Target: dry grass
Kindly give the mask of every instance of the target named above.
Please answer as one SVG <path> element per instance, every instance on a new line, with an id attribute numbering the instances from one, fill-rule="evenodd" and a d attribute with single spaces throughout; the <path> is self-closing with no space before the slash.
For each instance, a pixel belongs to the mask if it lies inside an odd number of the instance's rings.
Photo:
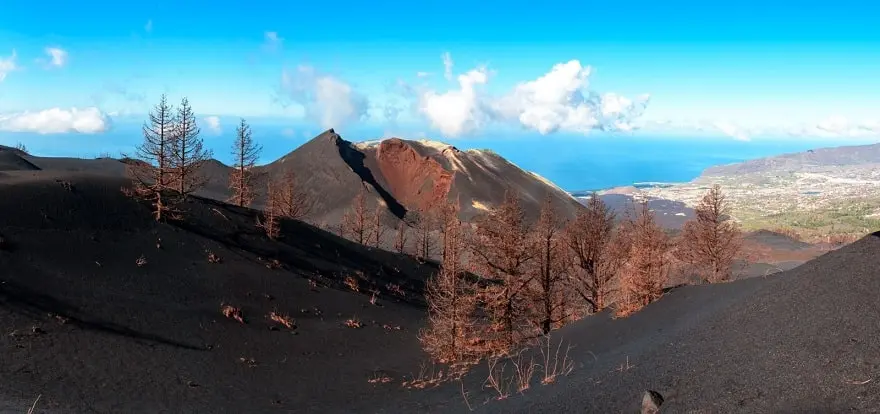
<path id="1" fill-rule="evenodd" d="M 529 388 L 536 369 L 537 364 L 534 363 L 534 358 L 530 357 L 526 360 L 522 353 L 518 353 L 516 359 L 510 359 L 514 367 L 515 378 L 518 392 L 522 393 Z"/>
<path id="2" fill-rule="evenodd" d="M 206 250 L 207 259 L 209 263 L 215 264 L 217 263 L 221 263 L 221 258 L 213 252 L 209 250 Z"/>
<path id="3" fill-rule="evenodd" d="M 280 261 L 276 259 L 271 259 L 267 261 L 266 266 L 268 269 L 275 270 L 282 268 L 282 265 Z"/>
<path id="4" fill-rule="evenodd" d="M 291 330 L 296 329 L 296 324 L 294 319 L 288 315 L 284 314 L 280 314 L 273 311 L 267 317 L 272 321 L 282 325 Z"/>
<path id="5" fill-rule="evenodd" d="M 374 373 L 372 377 L 368 380 L 369 383 L 374 384 L 381 384 L 390 383 L 392 380 L 392 378 L 385 374 L 381 373 Z"/>
<path id="6" fill-rule="evenodd" d="M 406 297 L 406 294 L 400 286 L 400 285 L 392 283 L 388 283 L 385 287 L 390 292 L 402 298 Z"/>
<path id="7" fill-rule="evenodd" d="M 374 290 L 372 290 L 370 301 L 371 304 L 375 306 L 378 305 L 378 291 Z"/>
<path id="8" fill-rule="evenodd" d="M 35 400 L 30 408 L 28 409 L 27 414 L 34 414 L 35 412 L 36 406 L 41 397 L 41 393 Z"/>
<path id="9" fill-rule="evenodd" d="M 540 347 L 543 363 L 543 376 L 541 383 L 546 385 L 556 381 L 557 377 L 569 375 L 574 367 L 574 361 L 568 356 L 572 347 L 568 345 L 563 354 L 562 349 L 563 342 L 561 339 L 554 351 L 550 336 L 544 336 L 540 342 Z"/>
<path id="10" fill-rule="evenodd" d="M 240 308 L 225 304 L 221 304 L 221 312 L 226 318 L 233 319 L 243 324 L 245 323 L 242 313 Z"/>
<path id="11" fill-rule="evenodd" d="M 504 373 L 507 365 L 506 362 L 502 362 L 499 368 L 498 364 L 501 359 L 493 357 L 486 360 L 489 373 L 483 387 L 492 389 L 496 394 L 495 400 L 502 400 L 510 396 L 510 391 L 513 385 L 514 378 L 506 379 Z"/>
<path id="12" fill-rule="evenodd" d="M 355 292 L 359 292 L 360 291 L 358 279 L 355 278 L 351 276 L 346 276 L 344 280 L 344 284 L 351 290 Z"/>
<path id="13" fill-rule="evenodd" d="M 364 326 L 362 322 L 356 317 L 355 317 L 347 319 L 344 323 L 344 325 L 348 327 L 358 329 L 356 328 L 361 328 Z"/>
<path id="14" fill-rule="evenodd" d="M 447 378 L 444 374 L 443 370 L 437 368 L 436 364 L 433 363 L 429 366 L 423 362 L 420 366 L 420 369 L 418 375 L 412 375 L 412 379 L 409 381 L 404 381 L 402 384 L 403 387 L 408 388 L 422 389 L 439 386 Z"/>
<path id="15" fill-rule="evenodd" d="M 143 255 L 141 255 L 135 262 L 137 267 L 144 267 L 148 262 L 147 258 Z"/>

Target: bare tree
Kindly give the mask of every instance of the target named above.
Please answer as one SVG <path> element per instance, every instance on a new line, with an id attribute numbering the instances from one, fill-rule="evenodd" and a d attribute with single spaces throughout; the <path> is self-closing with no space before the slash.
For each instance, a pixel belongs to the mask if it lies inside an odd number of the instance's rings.
<path id="1" fill-rule="evenodd" d="M 438 220 L 435 208 L 423 208 L 419 210 L 412 211 L 411 216 L 412 225 L 415 232 L 415 256 L 422 260 L 429 260 L 435 252 L 436 248 L 432 233 L 435 229 Z"/>
<path id="2" fill-rule="evenodd" d="M 345 235 L 352 240 L 360 244 L 365 245 L 367 241 L 370 223 L 370 213 L 367 204 L 366 193 L 366 189 L 364 187 L 352 201 L 352 205 L 349 210 L 343 217 L 342 227 Z"/>
<path id="3" fill-rule="evenodd" d="M 590 311 L 594 313 L 601 311 L 606 307 L 608 296 L 611 292 L 612 283 L 619 269 L 619 259 L 626 259 L 620 255 L 618 249 L 610 251 L 615 217 L 598 195 L 594 194 L 590 198 L 585 209 L 578 211 L 577 216 L 566 230 L 565 236 L 571 257 L 572 268 L 569 277 L 572 288 L 590 307 Z"/>
<path id="4" fill-rule="evenodd" d="M 531 286 L 531 294 L 535 303 L 533 308 L 542 333 L 546 334 L 550 332 L 554 325 L 564 320 L 565 316 L 562 312 L 564 301 L 563 283 L 565 278 L 560 252 L 562 245 L 559 229 L 563 226 L 552 203 L 552 198 L 548 195 L 544 202 L 539 219 L 534 228 L 531 235 L 536 254 L 534 262 L 537 276 Z"/>
<path id="5" fill-rule="evenodd" d="M 439 206 L 437 215 L 442 245 L 442 260 L 445 261 L 448 254 L 447 249 L 449 245 L 446 239 L 452 236 L 456 237 L 460 237 L 461 233 L 461 223 L 458 216 L 460 209 L 460 199 L 457 198 L 454 202 L 445 202 Z M 451 235 L 447 234 L 447 230 L 454 227 L 455 235 Z"/>
<path id="6" fill-rule="evenodd" d="M 280 214 L 285 217 L 291 219 L 300 220 L 310 214 L 313 205 L 308 194 L 303 191 L 292 170 L 287 169 L 284 173 L 280 181 L 278 190 L 279 194 L 280 210 Z"/>
<path id="7" fill-rule="evenodd" d="M 387 230 L 383 222 L 383 219 L 386 214 L 387 210 L 384 209 L 377 205 L 373 211 L 373 215 L 371 219 L 369 231 L 370 246 L 377 248 L 381 247 Z"/>
<path id="8" fill-rule="evenodd" d="M 715 184 L 705 195 L 695 209 L 696 219 L 685 223 L 681 236 L 680 243 L 676 251 L 677 257 L 686 263 L 691 264 L 703 281 L 712 283 L 727 280 L 731 277 L 731 269 L 742 244 L 741 233 L 735 222 L 731 219 L 729 206 L 720 186 Z"/>
<path id="9" fill-rule="evenodd" d="M 408 225 L 405 220 L 400 220 L 397 227 L 396 231 L 394 248 L 397 253 L 403 254 L 406 252 L 407 242 Z"/>
<path id="10" fill-rule="evenodd" d="M 19 142 L 15 145 L 14 149 L 18 150 L 21 153 L 26 155 L 30 155 L 29 154 L 28 150 L 24 143 L 20 142 Z"/>
<path id="11" fill-rule="evenodd" d="M 528 230 L 524 218 L 524 213 L 518 197 L 509 189 L 505 194 L 504 203 L 478 218 L 471 245 L 472 260 L 476 270 L 490 282 L 483 294 L 486 309 L 493 323 L 493 328 L 500 336 L 497 341 L 497 346 L 506 350 L 513 346 L 521 339 L 522 327 L 528 304 L 526 294 L 533 277 L 527 269 L 534 257 L 534 249 L 529 245 Z"/>
<path id="12" fill-rule="evenodd" d="M 207 178 L 200 173 L 200 169 L 212 156 L 211 151 L 204 148 L 203 141 L 199 135 L 200 131 L 196 121 L 196 117 L 189 103 L 187 98 L 183 98 L 177 110 L 177 114 L 174 120 L 173 137 L 171 149 L 171 171 L 174 188 L 183 198 L 203 187 L 207 182 Z"/>
<path id="13" fill-rule="evenodd" d="M 448 363 L 462 361 L 472 353 L 471 343 L 467 340 L 475 325 L 474 313 L 476 306 L 476 302 L 472 287 L 467 281 L 460 263 L 460 258 L 463 248 L 461 225 L 458 220 L 448 220 L 444 227 L 444 249 L 446 253 L 439 272 L 428 280 L 426 288 L 426 297 L 429 308 L 428 328 L 420 332 L 419 338 L 425 350 L 440 362 Z"/>
<path id="14" fill-rule="evenodd" d="M 642 203 L 638 212 L 624 224 L 623 233 L 629 245 L 629 256 L 620 281 L 620 294 L 616 304 L 616 315 L 625 316 L 634 312 L 660 298 L 668 278 L 670 263 L 669 257 L 670 247 L 669 237 L 656 222 L 652 211 L 648 209 L 647 203 Z"/>
<path id="15" fill-rule="evenodd" d="M 172 106 L 168 103 L 164 93 L 149 115 L 149 121 L 144 123 L 142 129 L 144 140 L 136 149 L 134 161 L 128 165 L 128 173 L 133 177 L 134 196 L 151 202 L 154 218 L 158 221 L 165 219 L 172 213 L 173 201 L 165 195 L 172 185 L 172 148 L 174 137 L 174 119 Z"/>
<path id="16" fill-rule="evenodd" d="M 233 147 L 233 152 L 234 160 L 230 177 L 229 184 L 232 195 L 230 202 L 241 207 L 247 207 L 251 205 L 256 195 L 254 190 L 253 183 L 255 177 L 254 170 L 263 147 L 253 142 L 251 129 L 245 120 L 241 119 L 240 125 L 236 128 L 236 137 Z"/>
<path id="17" fill-rule="evenodd" d="M 262 220 L 258 216 L 257 226 L 263 229 L 268 237 L 273 240 L 279 239 L 280 233 L 280 212 L 282 208 L 281 197 L 278 190 L 278 183 L 274 180 L 270 178 L 267 182 L 267 187 L 266 191 L 267 197 L 265 208 L 262 214 Z"/>

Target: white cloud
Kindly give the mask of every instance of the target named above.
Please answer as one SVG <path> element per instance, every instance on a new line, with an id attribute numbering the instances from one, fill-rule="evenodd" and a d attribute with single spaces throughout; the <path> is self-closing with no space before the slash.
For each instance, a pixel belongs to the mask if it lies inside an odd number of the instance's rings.
<path id="1" fill-rule="evenodd" d="M 301 66 L 294 71 L 283 70 L 282 75 L 281 86 L 286 98 L 305 107 L 305 117 L 317 122 L 324 128 L 340 128 L 346 124 L 368 118 L 368 111 L 369 107 L 367 98 L 347 83 L 332 76 L 317 73 L 314 68 L 307 66 Z"/>
<path id="2" fill-rule="evenodd" d="M 151 19 L 147 21 L 144 27 L 145 32 L 150 33 L 152 32 L 153 28 L 153 22 Z"/>
<path id="3" fill-rule="evenodd" d="M 207 126 L 208 131 L 214 135 L 218 135 L 222 133 L 221 123 L 219 117 L 215 116 L 207 116 L 203 118 L 203 120 Z"/>
<path id="4" fill-rule="evenodd" d="M 95 107 L 80 109 L 74 108 L 68 109 L 54 108 L 36 112 L 25 111 L 20 113 L 0 115 L 0 130 L 12 132 L 27 132 L 43 134 L 62 133 L 73 133 L 92 134 L 105 132 L 109 127 L 109 118 Z"/>
<path id="5" fill-rule="evenodd" d="M 483 103 L 477 89 L 480 85 L 487 84 L 489 75 L 485 68 L 470 71 L 458 77 L 459 89 L 441 93 L 429 90 L 422 93 L 419 99 L 419 112 L 424 115 L 432 126 L 446 136 L 451 137 L 459 136 L 473 131 L 481 127 L 488 119 L 488 112 L 482 107 Z"/>
<path id="6" fill-rule="evenodd" d="M 280 37 L 277 32 L 272 31 L 268 31 L 264 33 L 265 43 L 266 47 L 272 50 L 276 50 L 282 46 L 284 39 Z"/>
<path id="7" fill-rule="evenodd" d="M 449 52 L 445 52 L 442 56 L 444 67 L 444 75 L 447 80 L 451 81 L 453 76 L 453 69 L 454 63 Z"/>
<path id="8" fill-rule="evenodd" d="M 419 78 L 424 78 L 429 76 L 431 74 L 428 72 L 420 71 L 415 75 Z"/>
<path id="9" fill-rule="evenodd" d="M 0 82 L 2 82 L 10 72 L 17 70 L 18 68 L 16 61 L 17 57 L 17 53 L 15 49 L 13 49 L 11 55 L 8 57 L 0 57 Z"/>
<path id="10" fill-rule="evenodd" d="M 295 130 L 291 128 L 284 128 L 281 132 L 282 136 L 290 138 L 295 136 Z"/>
<path id="11" fill-rule="evenodd" d="M 509 92 L 497 98 L 483 93 L 482 86 L 488 83 L 490 75 L 486 68 L 478 68 L 458 76 L 458 88 L 442 93 L 427 89 L 415 92 L 419 102 L 418 109 L 433 127 L 448 137 L 460 136 L 479 129 L 491 121 L 513 123 L 546 135 L 560 130 L 585 134 L 593 130 L 630 131 L 638 126 L 633 122 L 642 115 L 650 98 L 647 94 L 632 99 L 613 93 L 598 94 L 587 90 L 591 68 L 582 66 L 576 59 L 571 61 L 553 66 L 549 72 L 533 80 L 519 83 Z M 442 56 L 447 78 L 451 78 L 452 60 L 448 53 Z"/>
<path id="12" fill-rule="evenodd" d="M 744 141 L 751 141 L 750 132 L 746 129 L 742 128 L 727 121 L 718 121 L 712 125 L 724 134 L 733 138 L 737 140 Z"/>
<path id="13" fill-rule="evenodd" d="M 49 47 L 45 49 L 45 53 L 50 57 L 49 65 L 56 67 L 61 67 L 65 66 L 68 60 L 68 52 L 60 48 L 56 47 Z"/>

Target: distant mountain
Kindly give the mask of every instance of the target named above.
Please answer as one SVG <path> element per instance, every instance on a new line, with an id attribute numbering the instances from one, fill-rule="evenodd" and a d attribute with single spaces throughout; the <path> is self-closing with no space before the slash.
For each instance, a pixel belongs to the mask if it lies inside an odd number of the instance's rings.
<path id="1" fill-rule="evenodd" d="M 880 144 L 869 144 L 871 145 L 848 146 L 815 149 L 807 151 L 757 159 L 733 164 L 714 166 L 704 170 L 702 176 L 726 176 L 775 171 L 784 172 L 793 172 L 813 167 L 834 167 L 864 165 L 880 163 Z"/>

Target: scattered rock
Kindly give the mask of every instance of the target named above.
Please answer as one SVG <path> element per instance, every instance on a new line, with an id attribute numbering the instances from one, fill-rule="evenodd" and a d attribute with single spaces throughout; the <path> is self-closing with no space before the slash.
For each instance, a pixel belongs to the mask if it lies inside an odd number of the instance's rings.
<path id="1" fill-rule="evenodd" d="M 641 410 L 641 414 L 655 414 L 660 411 L 660 407 L 663 403 L 664 399 L 661 394 L 655 391 L 651 390 L 646 390 L 643 396 Z"/>

